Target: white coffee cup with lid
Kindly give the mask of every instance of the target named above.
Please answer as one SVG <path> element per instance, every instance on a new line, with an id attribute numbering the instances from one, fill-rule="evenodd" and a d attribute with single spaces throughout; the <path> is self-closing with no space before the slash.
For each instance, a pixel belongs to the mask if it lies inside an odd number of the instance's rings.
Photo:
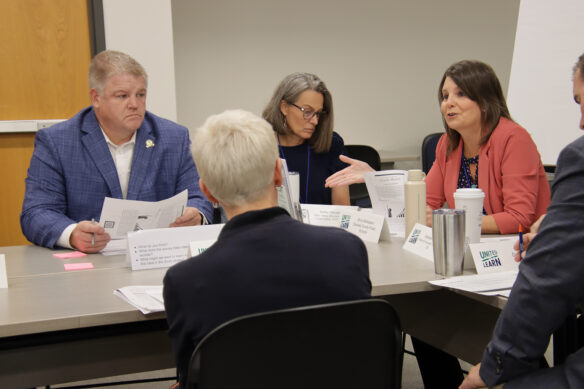
<path id="1" fill-rule="evenodd" d="M 455 208 L 465 210 L 465 238 L 466 236 L 465 248 L 464 269 L 474 269 L 474 263 L 468 247 L 468 243 L 476 243 L 480 242 L 483 211 L 483 205 L 485 194 L 480 188 L 458 188 L 454 194 Z"/>

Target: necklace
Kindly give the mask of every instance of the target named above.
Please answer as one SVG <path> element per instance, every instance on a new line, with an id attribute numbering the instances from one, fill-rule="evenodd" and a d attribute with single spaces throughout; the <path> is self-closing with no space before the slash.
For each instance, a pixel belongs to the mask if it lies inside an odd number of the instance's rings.
<path id="1" fill-rule="evenodd" d="M 305 189 L 304 203 L 308 203 L 308 190 L 309 184 L 310 162 L 310 146 L 308 142 L 306 142 L 307 156 L 306 178 Z M 285 154 L 281 144 L 280 141 L 279 135 L 277 135 L 278 140 L 278 144 L 280 152 L 282 158 L 286 160 Z M 301 202 L 302 202 L 302 198 L 300 194 L 299 193 L 300 201 Z"/>
<path id="2" fill-rule="evenodd" d="M 464 154 L 464 145 L 462 151 L 461 163 L 463 167 L 466 181 L 468 188 L 476 188 L 478 185 L 478 160 L 479 156 L 477 155 L 471 158 L 466 158 Z M 474 180 L 474 185 L 471 181 L 471 177 L 469 163 L 477 164 L 476 168 Z"/>

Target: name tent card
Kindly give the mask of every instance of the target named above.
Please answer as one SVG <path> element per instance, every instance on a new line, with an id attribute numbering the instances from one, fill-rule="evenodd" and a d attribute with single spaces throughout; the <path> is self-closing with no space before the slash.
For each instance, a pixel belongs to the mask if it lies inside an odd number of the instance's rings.
<path id="1" fill-rule="evenodd" d="M 190 242 L 189 247 L 189 257 L 193 257 L 198 255 L 204 252 L 205 251 L 216 242 L 216 238 L 215 240 L 202 240 Z"/>
<path id="2" fill-rule="evenodd" d="M 365 241 L 376 243 L 382 240 L 389 241 L 391 238 L 388 224 L 385 216 L 372 213 L 356 211 L 348 209 L 340 213 L 337 226 L 338 226 L 358 236 Z"/>
<path id="3" fill-rule="evenodd" d="M 517 271 L 519 263 L 515 262 L 513 255 L 513 247 L 515 240 L 513 239 L 507 239 L 509 240 L 492 241 L 481 243 L 471 243 L 469 246 L 478 275 L 479 274 L 507 271 Z"/>
<path id="4" fill-rule="evenodd" d="M 358 211 L 360 207 L 354 206 L 328 205 L 317 204 L 301 204 L 302 216 L 302 221 L 308 224 L 322 226 L 328 226 L 339 227 L 339 215 L 345 211 L 350 210 Z"/>
<path id="5" fill-rule="evenodd" d="M 215 241 L 224 225 L 221 224 L 199 226 L 167 228 L 145 230 L 128 233 L 128 255 L 132 270 L 148 269 L 169 267 L 189 257 L 190 246 L 191 242 L 202 241 Z"/>
<path id="6" fill-rule="evenodd" d="M 418 223 L 416 223 L 413 228 L 402 247 L 405 250 L 422 257 L 434 263 L 433 247 L 432 228 Z"/>
<path id="7" fill-rule="evenodd" d="M 0 288 L 8 288 L 7 275 L 5 259 L 5 255 L 4 254 L 0 254 Z"/>

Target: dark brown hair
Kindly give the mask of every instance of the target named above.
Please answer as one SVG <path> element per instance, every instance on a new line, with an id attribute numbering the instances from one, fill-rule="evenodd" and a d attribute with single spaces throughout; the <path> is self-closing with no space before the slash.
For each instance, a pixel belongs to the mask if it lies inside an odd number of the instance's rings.
<path id="1" fill-rule="evenodd" d="M 452 65 L 445 71 L 438 90 L 438 99 L 441 104 L 443 100 L 442 88 L 446 79 L 449 76 L 454 82 L 469 98 L 477 103 L 481 111 L 481 138 L 480 145 L 486 143 L 499 121 L 500 117 L 504 117 L 512 120 L 502 90 L 500 83 L 493 69 L 487 64 L 479 61 L 463 60 Z M 460 141 L 460 134 L 449 127 L 443 117 L 443 121 L 448 137 L 448 141 L 447 154 L 450 154 L 458 145 Z"/>
<path id="2" fill-rule="evenodd" d="M 583 81 L 584 79 L 584 54 L 582 54 L 578 59 L 577 63 L 574 66 L 573 71 L 574 77 L 576 73 L 578 71 L 579 71 L 580 77 Z"/>

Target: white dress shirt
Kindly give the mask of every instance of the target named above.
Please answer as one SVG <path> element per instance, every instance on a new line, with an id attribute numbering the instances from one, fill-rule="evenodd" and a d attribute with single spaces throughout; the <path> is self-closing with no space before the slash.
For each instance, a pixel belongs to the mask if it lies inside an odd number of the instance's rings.
<path id="1" fill-rule="evenodd" d="M 120 145 L 115 145 L 102 130 L 104 136 L 116 168 L 124 200 L 127 196 L 129 180 L 131 171 L 131 166 L 135 143 L 136 135 L 136 131 L 129 141 Z M 73 248 L 70 244 L 70 237 L 72 232 L 78 224 L 74 223 L 66 227 L 57 241 L 56 245 L 67 248 Z"/>

